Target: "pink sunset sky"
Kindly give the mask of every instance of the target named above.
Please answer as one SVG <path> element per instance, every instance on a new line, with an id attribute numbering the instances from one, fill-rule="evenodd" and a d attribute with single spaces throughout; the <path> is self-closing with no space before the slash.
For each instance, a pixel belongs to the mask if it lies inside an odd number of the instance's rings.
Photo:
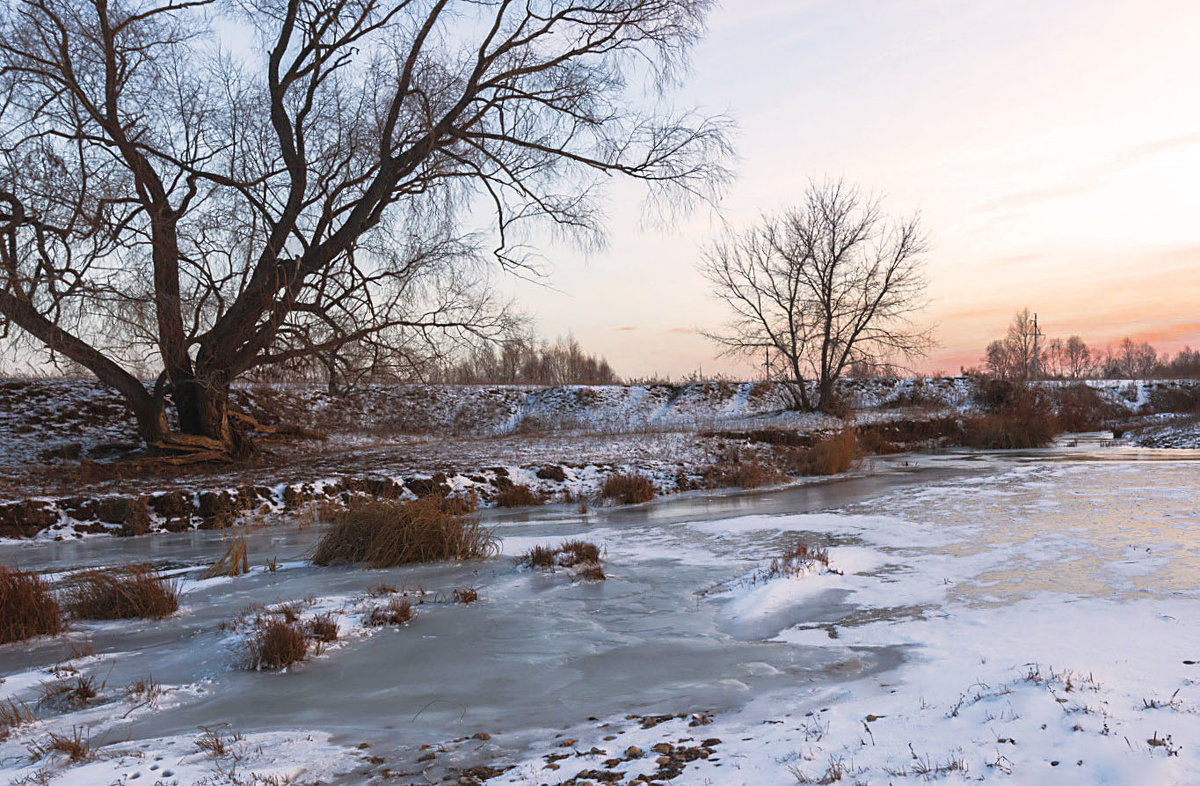
<path id="1" fill-rule="evenodd" d="M 637 189 L 622 184 L 611 188 L 608 246 L 588 255 L 561 246 L 548 248 L 545 287 L 512 280 L 505 284 L 545 337 L 573 334 L 589 352 L 603 353 L 625 377 L 722 373 L 740 377 L 758 373 L 748 361 L 717 357 L 718 348 L 696 332 L 720 327 L 725 317 L 694 267 L 701 250 L 727 227 L 742 228 L 798 199 L 810 178 L 841 177 L 882 196 L 888 213 L 920 212 L 933 246 L 926 258 L 929 287 L 924 322 L 935 325 L 939 345 L 917 369 L 952 373 L 978 363 L 988 341 L 1002 334 L 1013 313 L 1024 306 L 1039 313 L 1043 330 L 1052 337 L 1078 334 L 1099 347 L 1128 335 L 1167 351 L 1200 346 L 1200 7 L 1194 0 L 877 0 L 726 0 L 710 19 L 710 33 L 693 54 L 693 68 L 674 102 L 730 115 L 737 121 L 738 176 L 717 211 L 698 211 L 665 231 L 645 225 Z"/>

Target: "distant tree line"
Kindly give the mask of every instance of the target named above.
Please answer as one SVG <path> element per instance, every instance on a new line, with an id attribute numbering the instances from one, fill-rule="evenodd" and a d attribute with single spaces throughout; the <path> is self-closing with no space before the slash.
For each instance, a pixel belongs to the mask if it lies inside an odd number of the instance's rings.
<path id="1" fill-rule="evenodd" d="M 984 359 L 985 373 L 996 378 L 1018 380 L 1037 378 L 1048 379 L 1120 378 L 1133 379 L 1158 378 L 1200 378 L 1200 351 L 1185 348 L 1172 357 L 1164 352 L 1161 356 L 1149 342 L 1137 342 L 1127 336 L 1115 346 L 1092 348 L 1078 334 L 1062 339 L 1037 335 L 1035 320 L 1027 308 L 1014 315 L 1004 337 L 992 341 L 987 347 Z"/>
<path id="2" fill-rule="evenodd" d="M 561 338 L 553 343 L 542 342 L 530 336 L 515 336 L 499 342 L 486 342 L 478 344 L 457 360 L 447 363 L 429 374 L 430 381 L 448 384 L 501 384 L 560 385 L 576 384 L 589 385 L 619 384 L 621 380 L 603 357 L 586 354 L 573 337 Z"/>

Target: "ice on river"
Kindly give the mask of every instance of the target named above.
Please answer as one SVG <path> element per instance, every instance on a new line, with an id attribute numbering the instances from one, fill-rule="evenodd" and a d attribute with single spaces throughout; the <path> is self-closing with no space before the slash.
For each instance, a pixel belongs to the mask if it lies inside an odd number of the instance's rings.
<path id="1" fill-rule="evenodd" d="M 0 700 L 27 704 L 38 720 L 12 728 L 0 745 L 0 772 L 5 778 L 46 777 L 57 783 L 211 783 L 437 781 L 486 764 L 490 783 L 557 783 L 588 771 L 619 774 L 618 783 L 680 767 L 674 783 L 917 782 L 1190 783 L 1200 767 L 1200 465 L 1192 453 L 1146 461 L 1129 451 L 1111 456 L 1018 454 L 983 461 L 930 457 L 919 470 L 881 463 L 872 477 L 743 497 L 683 497 L 629 509 L 488 512 L 506 553 L 493 561 L 383 571 L 312 567 L 302 558 L 320 533 L 316 527 L 262 529 L 248 534 L 252 561 L 278 560 L 237 579 L 198 581 L 199 569 L 226 546 L 220 533 L 3 547 L 2 561 L 61 575 L 74 567 L 149 560 L 177 571 L 185 588 L 182 613 L 159 622 L 78 623 L 67 636 L 0 647 Z M 233 620 L 287 603 L 304 619 L 327 613 L 339 624 L 341 642 L 282 674 L 242 669 L 244 635 Z M 531 547 L 580 536 L 604 550 L 605 583 L 517 568 L 511 558 Z M 765 579 L 763 567 L 797 541 L 829 549 L 830 568 Z M 409 594 L 418 616 L 406 627 L 365 626 L 382 583 Z M 101 694 L 85 706 L 37 705 L 43 683 L 93 677 Z M 90 740 L 94 757 L 77 763 L 61 753 L 35 754 L 55 735 L 78 734 Z M 470 586 L 480 593 L 477 604 L 450 603 L 453 589 Z M 141 679 L 160 686 L 153 698 L 126 689 Z M 196 744 L 215 735 L 227 748 L 219 755 Z"/>

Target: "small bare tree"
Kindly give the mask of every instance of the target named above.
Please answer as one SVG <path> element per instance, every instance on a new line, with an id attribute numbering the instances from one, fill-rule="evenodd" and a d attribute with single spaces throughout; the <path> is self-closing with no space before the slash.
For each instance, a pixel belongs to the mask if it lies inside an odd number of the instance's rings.
<path id="1" fill-rule="evenodd" d="M 640 180 L 667 209 L 712 196 L 727 179 L 726 121 L 666 110 L 661 103 L 627 89 L 631 77 L 669 87 L 715 0 L 26 0 L 0 3 L 0 333 L 10 328 L 87 369 L 122 394 L 147 443 L 235 453 L 246 446 L 229 424 L 228 387 L 255 368 L 314 360 L 349 378 L 364 360 L 404 348 L 414 334 L 504 332 L 484 288 L 465 287 L 464 270 L 489 255 L 503 266 L 523 265 L 532 225 L 594 242 L 602 235 L 601 189 L 608 175 Z M 162 370 L 152 390 L 141 383 L 138 369 Z M 221 35 L 231 32 L 252 46 L 222 46 Z M 167 401 L 176 407 L 178 433 L 168 424 Z"/>
<path id="2" fill-rule="evenodd" d="M 911 317 L 924 306 L 925 282 L 922 257 L 928 246 L 917 217 L 894 221 L 883 214 L 879 198 L 868 196 L 841 180 L 809 184 L 803 204 L 717 242 L 704 254 L 699 268 L 733 316 L 723 332 L 706 334 L 730 352 L 757 355 L 769 350 L 786 365 L 789 388 L 796 408 L 828 410 L 835 404 L 834 385 L 852 363 L 887 367 L 890 358 L 922 356 L 932 344 L 928 331 L 915 327 Z M 815 382 L 815 401 L 806 388 L 809 381 Z"/>
<path id="3" fill-rule="evenodd" d="M 1036 350 L 1041 357 L 1034 358 L 1037 345 L 1035 320 L 1029 309 L 1025 308 L 1015 314 L 1004 337 L 991 342 L 986 349 L 985 362 L 990 373 L 995 377 L 1012 380 L 1025 380 L 1031 378 L 1036 368 L 1045 366 L 1047 361 L 1046 350 L 1040 348 Z"/>

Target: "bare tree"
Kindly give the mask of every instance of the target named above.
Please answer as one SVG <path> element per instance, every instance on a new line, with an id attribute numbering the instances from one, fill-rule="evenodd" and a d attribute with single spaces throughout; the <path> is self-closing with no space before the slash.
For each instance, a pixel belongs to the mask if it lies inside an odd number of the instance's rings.
<path id="1" fill-rule="evenodd" d="M 609 174 L 646 182 L 652 200 L 669 208 L 712 196 L 727 179 L 725 121 L 667 112 L 625 88 L 632 77 L 670 86 L 714 0 L 48 0 L 12 0 L 0 10 L 0 319 L 56 353 L 81 364 L 123 395 L 147 443 L 236 452 L 242 445 L 227 416 L 229 384 L 256 367 L 322 357 L 336 364 L 349 354 L 400 348 L 415 333 L 477 332 L 497 326 L 484 289 L 456 290 L 464 266 L 488 256 L 507 266 L 524 265 L 530 234 L 548 227 L 592 243 L 602 236 L 601 185 Z M 152 390 L 140 383 L 136 369 L 147 364 L 162 371 Z M 222 46 L 218 32 L 235 31 L 253 46 Z M 167 426 L 167 394 L 177 410 L 180 435 Z"/>
<path id="2" fill-rule="evenodd" d="M 878 365 L 889 357 L 922 355 L 932 343 L 927 332 L 914 327 L 910 317 L 924 305 L 925 282 L 921 257 L 928 247 L 917 217 L 893 221 L 883 214 L 878 198 L 868 196 L 841 180 L 809 184 L 803 204 L 773 217 L 765 217 L 757 227 L 731 234 L 711 247 L 703 257 L 699 268 L 733 316 L 724 332 L 707 334 L 731 352 L 757 355 L 770 350 L 786 365 L 789 388 L 797 408 L 827 410 L 834 405 L 834 383 L 852 363 Z M 815 382 L 815 402 L 805 385 Z"/>
<path id="3" fill-rule="evenodd" d="M 1035 350 L 1037 343 L 1035 336 L 1036 328 L 1034 318 L 1029 309 L 1025 308 L 1015 314 L 1004 338 L 991 342 L 987 347 L 985 361 L 990 373 L 998 378 L 1016 380 L 1026 380 L 1032 376 L 1036 367 L 1045 363 L 1044 350 L 1036 349 L 1037 353 L 1042 356 L 1035 361 Z"/>
<path id="4" fill-rule="evenodd" d="M 1090 375 L 1094 367 L 1094 362 L 1091 351 L 1085 341 L 1078 334 L 1068 337 L 1065 347 L 1064 368 L 1064 374 L 1072 379 L 1080 379 Z"/>

